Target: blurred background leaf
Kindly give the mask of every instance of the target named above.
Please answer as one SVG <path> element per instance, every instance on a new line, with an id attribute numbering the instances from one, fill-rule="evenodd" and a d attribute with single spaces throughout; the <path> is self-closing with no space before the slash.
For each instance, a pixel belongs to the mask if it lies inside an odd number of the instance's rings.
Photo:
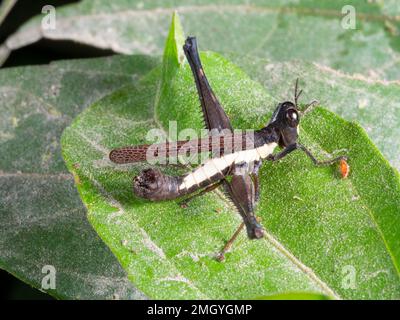
<path id="1" fill-rule="evenodd" d="M 157 55 L 161 53 L 167 33 L 170 17 L 175 10 L 179 11 L 186 34 L 195 34 L 203 45 L 203 50 L 211 50 L 219 52 L 232 52 L 280 61 L 299 59 L 316 62 L 349 73 L 359 73 L 372 78 L 391 79 L 398 79 L 400 75 L 400 62 L 399 17 L 393 8 L 398 6 L 393 1 L 341 0 L 332 1 L 300 0 L 208 1 L 204 0 L 174 1 L 155 0 L 151 1 L 119 0 L 110 2 L 105 0 L 84 0 L 76 4 L 66 6 L 57 10 L 57 25 L 54 30 L 41 28 L 41 22 L 44 15 L 40 15 L 27 23 L 6 41 L 1 50 L 4 59 L 9 52 L 43 39 L 58 40 L 67 40 L 103 49 L 109 49 L 118 53 L 137 53 Z M 356 30 L 342 28 L 342 8 L 346 5 L 353 5 L 356 9 Z"/>
<path id="2" fill-rule="evenodd" d="M 63 130 L 80 111 L 98 99 L 124 84 L 133 84 L 145 73 L 153 67 L 155 60 L 145 57 L 120 57 L 97 60 L 52 63 L 48 66 L 40 66 L 5 69 L 0 74 L 0 163 L 0 267 L 33 286 L 37 288 L 41 288 L 42 270 L 43 265 L 54 265 L 57 272 L 57 288 L 48 293 L 59 298 L 143 298 L 142 294 L 135 289 L 129 281 L 113 255 L 96 234 L 86 219 L 86 211 L 76 191 L 73 178 L 66 169 L 60 151 L 60 137 Z"/>

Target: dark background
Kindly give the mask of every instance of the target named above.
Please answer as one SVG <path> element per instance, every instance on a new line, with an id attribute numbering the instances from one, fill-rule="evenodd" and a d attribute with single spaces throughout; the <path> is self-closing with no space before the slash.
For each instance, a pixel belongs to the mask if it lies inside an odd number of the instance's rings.
<path id="1" fill-rule="evenodd" d="M 46 64 L 55 60 L 83 58 L 106 56 L 114 54 L 111 50 L 101 50 L 69 41 L 55 41 L 43 40 L 36 43 L 13 52 L 2 67 L 4 68 L 27 65 L 40 64 Z M 56 7 L 67 4 L 79 2 L 79 0 L 20 0 L 13 8 L 0 27 L 0 43 L 3 43 L 9 35 L 13 34 L 21 25 L 32 17 L 41 14 L 42 7 L 46 5 L 52 5 Z M 52 297 L 33 288 L 19 280 L 5 271 L 0 269 L 0 299 L 52 299 Z"/>

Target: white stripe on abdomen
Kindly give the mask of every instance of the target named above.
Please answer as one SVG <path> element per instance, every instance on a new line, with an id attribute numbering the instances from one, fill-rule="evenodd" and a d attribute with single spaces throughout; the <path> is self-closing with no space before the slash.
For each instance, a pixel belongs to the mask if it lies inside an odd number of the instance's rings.
<path id="1" fill-rule="evenodd" d="M 210 159 L 205 162 L 200 166 L 186 176 L 184 178 L 180 186 L 179 185 L 179 190 L 188 189 L 195 185 L 197 185 L 219 173 L 221 173 L 227 168 L 233 164 L 237 164 L 245 162 L 249 164 L 255 161 L 259 160 L 264 159 L 271 154 L 277 145 L 276 143 L 270 143 L 254 149 L 240 151 L 230 154 L 225 155 L 219 158 L 214 158 Z"/>

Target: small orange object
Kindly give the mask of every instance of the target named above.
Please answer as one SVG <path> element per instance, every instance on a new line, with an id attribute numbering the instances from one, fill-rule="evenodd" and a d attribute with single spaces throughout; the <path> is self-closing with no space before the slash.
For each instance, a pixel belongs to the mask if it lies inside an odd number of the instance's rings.
<path id="1" fill-rule="evenodd" d="M 349 174 L 350 170 L 350 166 L 349 165 L 345 159 L 341 159 L 339 165 L 340 172 L 343 179 L 347 178 Z"/>

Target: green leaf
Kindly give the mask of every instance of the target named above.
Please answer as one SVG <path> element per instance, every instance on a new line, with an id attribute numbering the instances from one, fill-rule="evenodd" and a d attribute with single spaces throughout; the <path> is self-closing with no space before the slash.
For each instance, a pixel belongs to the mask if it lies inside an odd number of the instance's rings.
<path id="1" fill-rule="evenodd" d="M 215 255 L 239 224 L 241 219 L 219 192 L 213 192 L 193 201 L 187 209 L 183 209 L 174 201 L 151 203 L 135 198 L 131 190 L 132 178 L 148 165 L 144 163 L 119 166 L 108 161 L 108 153 L 114 147 L 147 142 L 146 133 L 152 128 L 168 129 L 168 120 L 178 120 L 178 128 L 202 128 L 198 98 L 190 69 L 187 63 L 166 67 L 172 56 L 165 54 L 164 64 L 140 80 L 138 86 L 126 86 L 94 104 L 82 113 L 64 132 L 62 139 L 63 155 L 69 169 L 75 176 L 80 194 L 88 210 L 89 221 L 120 262 L 134 285 L 151 298 L 183 299 L 198 298 L 221 299 L 225 298 L 240 299 L 300 292 L 313 295 L 322 294 L 333 298 L 356 299 L 395 299 L 400 297 L 399 267 L 400 251 L 397 240 L 400 236 L 400 186 L 399 175 L 393 170 L 357 124 L 350 123 L 321 108 L 316 109 L 305 116 L 301 125 L 301 140 L 321 158 L 345 152 L 349 157 L 352 171 L 349 180 L 338 179 L 335 167 L 315 168 L 303 153 L 294 153 L 280 162 L 264 164 L 261 173 L 261 201 L 257 212 L 267 230 L 266 237 L 258 241 L 250 241 L 242 233 L 224 263 L 215 261 Z M 267 122 L 278 97 L 272 97 L 264 91 L 262 85 L 252 80 L 241 70 L 218 54 L 208 52 L 201 54 L 204 68 L 217 95 L 236 128 L 259 128 Z M 182 43 L 170 43 L 174 39 L 181 39 L 170 35 L 165 48 L 180 47 Z M 161 170 L 171 173 L 174 169 L 161 166 Z M 282 74 L 291 83 L 292 75 Z M 172 74 L 167 83 L 164 75 Z"/>
<path id="2" fill-rule="evenodd" d="M 299 0 L 237 0 L 232 2 L 203 0 L 177 1 L 163 1 L 116 0 L 111 3 L 105 0 L 84 0 L 79 3 L 57 9 L 57 26 L 55 30 L 43 30 L 41 26 L 42 14 L 30 21 L 7 40 L 1 51 L 8 52 L 36 42 L 41 39 L 70 40 L 100 48 L 107 48 L 119 53 L 161 54 L 171 14 L 178 9 L 187 32 L 198 36 L 203 49 L 212 50 L 219 52 L 234 52 L 272 59 L 278 61 L 301 59 L 312 61 L 351 73 L 359 73 L 376 78 L 398 79 L 400 75 L 399 48 L 400 50 L 399 25 L 397 3 L 385 1 L 343 0 L 335 1 Z M 343 28 L 341 23 L 343 16 L 341 8 L 346 5 L 354 5 L 357 17 L 355 30 Z"/>
<path id="3" fill-rule="evenodd" d="M 41 288 L 43 265 L 53 265 L 56 269 L 56 289 L 47 291 L 56 298 L 79 299 L 109 299 L 113 298 L 134 299 L 145 297 L 128 280 L 125 273 L 106 245 L 102 242 L 86 219 L 86 211 L 75 188 L 73 176 L 68 172 L 61 157 L 60 138 L 62 131 L 80 111 L 102 97 L 127 84 L 134 84 L 145 73 L 155 65 L 155 59 L 137 56 L 127 57 L 117 56 L 112 58 L 92 59 L 53 63 L 47 66 L 11 68 L 0 71 L 0 262 L 0 268 L 4 269 L 36 288 Z"/>

